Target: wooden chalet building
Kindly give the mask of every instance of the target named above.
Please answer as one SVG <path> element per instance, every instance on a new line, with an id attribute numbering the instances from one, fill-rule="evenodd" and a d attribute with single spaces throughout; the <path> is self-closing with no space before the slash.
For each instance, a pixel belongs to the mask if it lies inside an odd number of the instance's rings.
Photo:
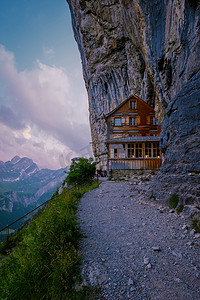
<path id="1" fill-rule="evenodd" d="M 131 95 L 114 109 L 105 116 L 108 130 L 107 135 L 108 159 L 108 170 L 150 170 L 159 169 L 161 165 L 161 155 L 159 149 L 159 144 L 161 127 L 157 125 L 157 122 L 155 118 L 155 112 L 153 108 L 137 96 Z"/>

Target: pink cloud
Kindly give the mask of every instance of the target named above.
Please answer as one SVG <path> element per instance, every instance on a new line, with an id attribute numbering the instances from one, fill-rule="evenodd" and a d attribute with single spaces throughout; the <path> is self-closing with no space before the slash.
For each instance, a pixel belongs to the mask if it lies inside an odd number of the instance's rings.
<path id="1" fill-rule="evenodd" d="M 50 164 L 59 167 L 59 161 L 52 163 L 52 157 L 58 157 L 60 152 L 67 151 L 72 151 L 79 154 L 80 149 L 88 144 L 90 139 L 90 134 L 88 120 L 88 113 L 86 92 L 74 79 L 70 77 L 64 69 L 46 65 L 38 60 L 33 70 L 26 70 L 19 72 L 16 67 L 13 53 L 6 50 L 4 46 L 0 45 L 0 76 L 2 84 L 0 86 L 0 125 L 11 139 L 11 145 L 14 147 L 9 147 L 9 143 L 5 139 L 1 138 L 1 148 L 0 153 L 1 157 L 12 155 L 25 155 L 33 159 L 39 160 L 41 165 Z M 30 127 L 30 131 L 25 136 L 23 131 Z M 43 149 L 35 145 L 42 145 L 42 143 L 46 145 Z M 24 153 L 15 153 L 19 151 Z M 17 133 L 19 136 L 17 141 Z M 26 139 L 29 135 L 30 139 Z"/>

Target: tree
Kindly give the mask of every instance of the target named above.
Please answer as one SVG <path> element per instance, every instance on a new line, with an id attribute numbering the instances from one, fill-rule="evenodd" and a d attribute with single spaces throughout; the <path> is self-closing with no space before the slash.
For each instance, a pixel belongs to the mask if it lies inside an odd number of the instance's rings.
<path id="1" fill-rule="evenodd" d="M 92 161 L 94 160 L 92 158 L 88 159 L 84 158 L 80 158 L 79 160 L 73 160 L 73 161 L 70 167 L 70 170 L 66 179 L 68 185 L 77 185 L 75 184 L 82 185 L 91 182 L 95 174 L 96 170 L 96 163 Z"/>

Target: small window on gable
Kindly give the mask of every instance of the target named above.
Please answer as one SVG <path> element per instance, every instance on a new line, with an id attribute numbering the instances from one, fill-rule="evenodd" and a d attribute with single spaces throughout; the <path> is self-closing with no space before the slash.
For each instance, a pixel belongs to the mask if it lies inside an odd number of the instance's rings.
<path id="1" fill-rule="evenodd" d="M 121 118 L 115 118 L 114 123 L 115 121 L 114 125 L 117 126 L 121 126 Z"/>
<path id="2" fill-rule="evenodd" d="M 154 116 L 151 116 L 151 125 L 157 125 L 157 121 Z"/>
<path id="3" fill-rule="evenodd" d="M 134 126 L 137 125 L 136 117 L 130 117 L 129 120 L 129 124 L 130 126 Z"/>
<path id="4" fill-rule="evenodd" d="M 136 101 L 134 100 L 135 101 L 130 101 L 130 109 L 136 109 Z"/>

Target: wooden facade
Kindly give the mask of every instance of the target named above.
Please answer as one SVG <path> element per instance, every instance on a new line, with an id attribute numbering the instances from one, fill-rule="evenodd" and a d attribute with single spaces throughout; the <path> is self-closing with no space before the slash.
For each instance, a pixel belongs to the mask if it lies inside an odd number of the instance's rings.
<path id="1" fill-rule="evenodd" d="M 132 95 L 124 101 L 113 110 L 105 116 L 108 130 L 107 134 L 108 158 L 108 169 L 146 169 L 144 170 L 153 169 L 159 169 L 161 165 L 161 155 L 159 149 L 159 144 L 161 127 L 157 125 L 154 109 L 140 98 L 134 95 Z"/>

